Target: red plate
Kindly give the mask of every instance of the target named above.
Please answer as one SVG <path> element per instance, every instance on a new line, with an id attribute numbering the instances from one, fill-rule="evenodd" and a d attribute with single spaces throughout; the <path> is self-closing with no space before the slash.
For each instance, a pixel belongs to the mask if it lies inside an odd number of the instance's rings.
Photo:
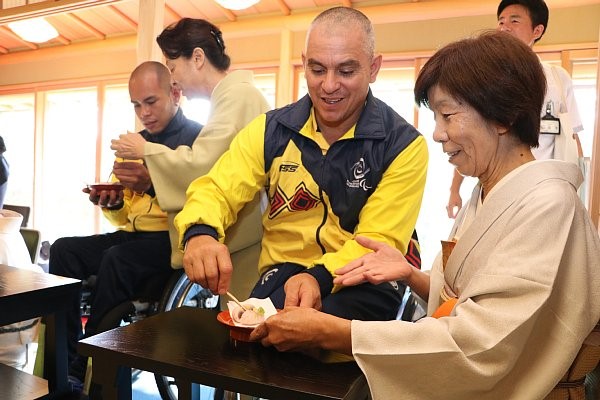
<path id="1" fill-rule="evenodd" d="M 235 340 L 249 342 L 250 334 L 254 328 L 250 327 L 240 327 L 235 325 L 230 315 L 229 311 L 225 310 L 218 313 L 217 320 L 221 323 L 229 327 L 230 331 L 230 337 Z"/>
<path id="2" fill-rule="evenodd" d="M 89 189 L 94 189 L 98 191 L 102 191 L 104 190 L 108 191 L 112 190 L 119 191 L 124 189 L 124 187 L 121 183 L 117 182 L 112 183 L 110 182 L 98 182 L 100 183 L 89 184 L 87 185 Z"/>

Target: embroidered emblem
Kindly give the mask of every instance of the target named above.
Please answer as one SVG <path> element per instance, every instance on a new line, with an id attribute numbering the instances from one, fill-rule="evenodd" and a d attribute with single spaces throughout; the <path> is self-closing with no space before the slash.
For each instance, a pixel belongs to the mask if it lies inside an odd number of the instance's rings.
<path id="1" fill-rule="evenodd" d="M 352 181 L 348 180 L 346 182 L 347 187 L 352 188 L 360 188 L 366 191 L 372 188 L 372 186 L 367 185 L 366 175 L 370 172 L 370 168 L 366 167 L 366 163 L 362 157 L 361 157 L 359 161 L 355 163 L 352 167 L 352 173 L 354 178 Z"/>
<path id="2" fill-rule="evenodd" d="M 311 193 L 306 187 L 304 183 L 300 183 L 293 194 L 289 198 L 285 193 L 282 188 L 278 186 L 276 191 L 270 201 L 269 219 L 272 219 L 285 210 L 292 212 L 299 211 L 305 211 L 314 208 L 321 202 L 319 198 Z"/>
<path id="3" fill-rule="evenodd" d="M 278 272 L 278 268 L 274 268 L 264 274 L 261 279 L 261 285 L 264 285 L 266 281 L 268 281 L 271 276 Z"/>

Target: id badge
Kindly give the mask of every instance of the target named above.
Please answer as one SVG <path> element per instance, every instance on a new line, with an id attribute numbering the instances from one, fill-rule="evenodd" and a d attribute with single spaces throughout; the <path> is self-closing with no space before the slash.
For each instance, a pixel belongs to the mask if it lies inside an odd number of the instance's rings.
<path id="1" fill-rule="evenodd" d="M 560 119 L 549 115 L 545 115 L 540 122 L 540 134 L 545 134 L 560 135 Z"/>

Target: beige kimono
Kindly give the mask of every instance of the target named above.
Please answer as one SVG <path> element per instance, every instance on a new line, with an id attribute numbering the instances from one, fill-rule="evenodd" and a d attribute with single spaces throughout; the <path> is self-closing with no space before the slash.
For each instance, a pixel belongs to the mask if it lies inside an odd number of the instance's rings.
<path id="1" fill-rule="evenodd" d="M 439 306 L 439 293 L 445 281 L 458 297 L 458 301 L 450 316 L 437 319 L 426 317 L 416 323 L 398 321 L 386 322 L 352 322 L 353 354 L 366 376 L 374 399 L 518 399 L 528 400 L 543 399 L 561 378 L 571 363 L 586 336 L 600 318 L 600 243 L 598 235 L 576 193 L 582 176 L 576 165 L 554 160 L 530 162 L 509 174 L 488 194 L 471 223 L 462 233 L 443 273 L 439 256 L 431 272 L 428 316 Z M 469 208 L 478 205 L 480 194 L 476 186 Z"/>
<path id="2" fill-rule="evenodd" d="M 167 212 L 172 251 L 171 265 L 179 269 L 182 265 L 182 253 L 178 248 L 178 236 L 173 224 L 174 217 L 182 209 L 186 199 L 186 189 L 194 179 L 207 173 L 216 161 L 228 148 L 235 135 L 253 119 L 271 108 L 260 91 L 255 87 L 251 71 L 238 70 L 228 73 L 215 88 L 211 96 L 211 108 L 208 120 L 193 144 L 192 148 L 181 146 L 174 150 L 159 144 L 147 142 L 144 149 L 144 158 L 149 170 L 154 188 L 161 208 Z M 262 232 L 260 211 L 257 200 L 246 207 L 239 217 L 240 222 L 231 228 L 228 235 L 230 252 L 234 252 L 260 242 Z"/>

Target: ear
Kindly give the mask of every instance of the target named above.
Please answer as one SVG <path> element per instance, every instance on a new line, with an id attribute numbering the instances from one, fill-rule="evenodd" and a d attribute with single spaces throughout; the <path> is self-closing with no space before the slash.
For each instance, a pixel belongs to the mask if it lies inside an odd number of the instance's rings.
<path id="1" fill-rule="evenodd" d="M 306 72 L 306 57 L 304 51 L 303 50 L 301 56 L 303 68 Z"/>
<path id="2" fill-rule="evenodd" d="M 536 25 L 533 30 L 534 40 L 538 40 L 543 34 L 545 29 L 543 25 L 541 24 Z"/>
<path id="3" fill-rule="evenodd" d="M 497 123 L 494 123 L 494 128 L 496 132 L 499 136 L 502 136 L 506 134 L 510 133 L 510 131 L 509 127 L 504 126 Z"/>
<path id="4" fill-rule="evenodd" d="M 172 84 L 171 87 L 171 95 L 174 102 L 178 107 L 180 104 L 181 99 L 182 95 L 182 90 L 176 85 Z"/>
<path id="5" fill-rule="evenodd" d="M 199 47 L 195 47 L 193 51 L 191 58 L 192 61 L 197 69 L 199 69 L 204 65 L 205 61 L 205 53 L 203 49 Z"/>
<path id="6" fill-rule="evenodd" d="M 377 76 L 382 64 L 382 55 L 380 54 L 378 55 L 373 57 L 373 59 L 370 66 L 370 83 L 374 83 L 376 80 Z"/>

